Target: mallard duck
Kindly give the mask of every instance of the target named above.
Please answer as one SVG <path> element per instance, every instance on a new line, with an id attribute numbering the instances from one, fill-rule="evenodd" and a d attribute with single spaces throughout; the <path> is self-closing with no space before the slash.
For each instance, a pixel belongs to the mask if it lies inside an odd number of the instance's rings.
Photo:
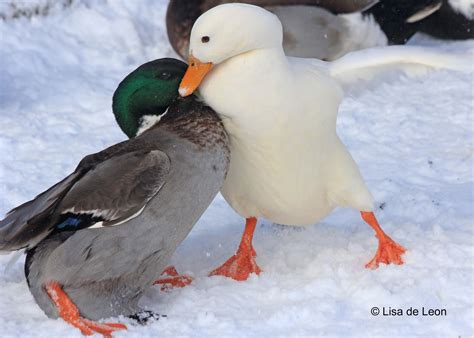
<path id="1" fill-rule="evenodd" d="M 141 320 L 154 315 L 141 309 L 138 305 L 141 296 L 159 277 L 177 246 L 181 243 L 220 189 L 227 170 L 229 159 L 227 135 L 219 118 L 214 111 L 193 97 L 183 99 L 178 96 L 178 86 L 186 67 L 186 63 L 171 59 L 161 59 L 144 64 L 125 78 L 115 92 L 113 108 L 119 122 L 128 135 L 140 134 L 132 139 L 114 145 L 102 151 L 85 157 L 71 174 L 35 198 L 10 211 L 0 223 L 0 251 L 26 250 L 25 272 L 29 288 L 38 304 L 49 318 L 61 317 L 87 335 L 98 333 L 108 336 L 115 330 L 127 328 L 123 324 L 94 322 L 100 319 L 122 315 Z M 139 131 L 137 125 L 126 117 L 149 114 L 162 118 L 146 130 Z"/>
<path id="2" fill-rule="evenodd" d="M 388 44 L 404 44 L 416 33 L 422 20 L 437 11 L 441 5 L 441 0 L 425 0 L 421 1 L 405 0 L 364 0 L 358 1 L 336 0 L 315 0 L 311 1 L 297 0 L 252 0 L 239 2 L 257 5 L 265 8 L 278 16 L 283 26 L 283 46 L 286 54 L 290 56 L 318 58 L 324 60 L 334 60 L 351 51 Z M 188 42 L 192 27 L 196 19 L 204 12 L 220 4 L 235 2 L 230 0 L 199 0 L 193 1 L 171 0 L 169 4 L 166 17 L 168 36 L 171 44 L 176 52 L 185 59 L 188 57 Z"/>
<path id="3" fill-rule="evenodd" d="M 338 206 L 355 208 L 360 211 L 363 220 L 373 228 L 379 241 L 377 253 L 365 267 L 375 268 L 381 263 L 402 264 L 405 249 L 383 232 L 373 212 L 373 201 L 356 164 L 336 133 L 336 119 L 339 106 L 344 96 L 343 88 L 350 88 L 361 79 L 369 80 L 384 69 L 402 64 L 472 70 L 472 66 L 467 57 L 442 54 L 418 47 L 392 46 L 370 49 L 351 53 L 334 62 L 287 57 L 282 48 L 283 31 L 279 19 L 268 11 L 259 7 L 245 4 L 225 4 L 213 8 L 201 16 L 195 23 L 191 33 L 189 66 L 179 89 L 181 96 L 191 95 L 198 87 L 201 97 L 221 116 L 230 138 L 231 162 L 221 193 L 234 210 L 248 220 L 241 244 L 236 254 L 221 267 L 211 273 L 244 280 L 252 273 L 261 271 L 255 261 L 255 251 L 251 244 L 257 218 L 265 218 L 276 223 L 302 226 L 316 223 Z"/>

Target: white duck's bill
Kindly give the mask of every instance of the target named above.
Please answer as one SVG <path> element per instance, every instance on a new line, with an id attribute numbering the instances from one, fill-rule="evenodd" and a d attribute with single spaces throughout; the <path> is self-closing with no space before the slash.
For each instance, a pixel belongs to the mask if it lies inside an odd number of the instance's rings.
<path id="1" fill-rule="evenodd" d="M 213 65 L 211 62 L 207 63 L 202 62 L 196 58 L 192 54 L 189 58 L 189 65 L 187 70 L 181 82 L 179 89 L 179 94 L 183 97 L 189 96 L 197 89 L 208 72 L 212 69 Z"/>

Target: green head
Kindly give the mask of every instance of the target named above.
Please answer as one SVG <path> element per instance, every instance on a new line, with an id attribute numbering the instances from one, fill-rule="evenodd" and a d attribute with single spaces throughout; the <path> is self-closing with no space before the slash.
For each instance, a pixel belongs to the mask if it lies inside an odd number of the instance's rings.
<path id="1" fill-rule="evenodd" d="M 162 115 L 178 95 L 178 89 L 182 78 L 187 68 L 187 64 L 181 61 L 170 58 L 163 58 L 143 64 L 131 73 L 120 83 L 113 96 L 113 112 L 118 123 L 123 132 L 130 138 L 136 136 L 144 116 L 155 116 Z"/>

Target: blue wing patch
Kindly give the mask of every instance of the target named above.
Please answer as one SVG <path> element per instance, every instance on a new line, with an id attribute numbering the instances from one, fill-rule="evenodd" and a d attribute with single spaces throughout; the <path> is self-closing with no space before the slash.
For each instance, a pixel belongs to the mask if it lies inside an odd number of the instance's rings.
<path id="1" fill-rule="evenodd" d="M 92 225 L 96 223 L 104 220 L 100 217 L 94 216 L 91 214 L 79 214 L 67 213 L 62 215 L 54 227 L 58 231 L 75 231 L 92 226 Z"/>
<path id="2" fill-rule="evenodd" d="M 59 224 L 56 225 L 56 228 L 61 229 L 67 228 L 70 227 L 76 227 L 82 223 L 82 220 L 78 218 L 72 217 L 68 217 L 68 218 Z"/>

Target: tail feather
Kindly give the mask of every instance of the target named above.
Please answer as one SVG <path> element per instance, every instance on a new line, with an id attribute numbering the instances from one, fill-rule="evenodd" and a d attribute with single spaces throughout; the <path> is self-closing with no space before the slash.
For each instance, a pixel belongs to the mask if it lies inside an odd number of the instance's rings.
<path id="1" fill-rule="evenodd" d="M 46 237 L 51 231 L 51 218 L 54 214 L 56 207 L 58 204 L 76 181 L 79 174 L 73 173 L 46 191 L 37 196 L 36 198 L 17 207 L 8 212 L 5 218 L 0 221 L 0 251 L 12 251 L 35 246 L 40 241 Z"/>

